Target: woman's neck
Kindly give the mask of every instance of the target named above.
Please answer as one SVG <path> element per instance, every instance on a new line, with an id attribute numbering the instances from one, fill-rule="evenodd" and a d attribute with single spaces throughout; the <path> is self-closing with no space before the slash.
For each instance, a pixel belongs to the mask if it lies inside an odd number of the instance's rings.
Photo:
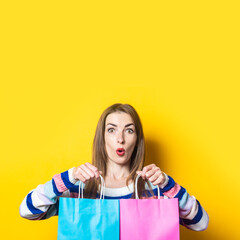
<path id="1" fill-rule="evenodd" d="M 105 187 L 108 188 L 120 188 L 125 187 L 127 186 L 126 182 L 127 178 L 119 179 L 116 180 L 115 178 L 114 180 L 106 176 L 105 179 Z M 131 179 L 128 181 L 128 185 L 129 185 L 133 182 Z"/>
<path id="2" fill-rule="evenodd" d="M 107 168 L 106 177 L 107 177 L 111 178 L 115 180 L 119 180 L 125 178 L 127 178 L 129 176 L 130 172 L 129 168 L 130 168 L 129 164 L 124 165 L 120 165 L 110 161 L 108 161 L 107 164 Z"/>
<path id="3" fill-rule="evenodd" d="M 107 166 L 107 170 L 105 178 L 105 183 L 106 187 L 113 188 L 118 188 L 127 186 L 126 183 L 127 177 L 130 175 L 129 164 L 125 165 L 120 165 L 110 161 L 108 161 Z M 129 184 L 132 182 L 130 181 L 127 183 Z"/>

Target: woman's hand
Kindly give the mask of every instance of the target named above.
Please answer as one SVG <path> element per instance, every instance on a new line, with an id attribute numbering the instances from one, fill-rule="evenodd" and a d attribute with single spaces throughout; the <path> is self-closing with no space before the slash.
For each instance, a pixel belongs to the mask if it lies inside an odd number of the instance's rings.
<path id="1" fill-rule="evenodd" d="M 84 183 L 85 183 L 89 180 L 94 178 L 98 179 L 100 174 L 102 174 L 102 171 L 98 171 L 98 169 L 94 166 L 88 162 L 86 163 L 74 168 L 73 173 L 73 177 L 74 179 L 82 181 Z"/>
<path id="2" fill-rule="evenodd" d="M 154 186 L 156 185 L 160 185 L 164 183 L 166 179 L 165 180 L 165 175 L 163 173 L 160 169 L 161 168 L 157 167 L 155 164 L 151 164 L 149 165 L 144 167 L 142 171 L 139 171 L 135 172 L 139 175 L 141 175 L 144 180 L 149 180 Z"/>

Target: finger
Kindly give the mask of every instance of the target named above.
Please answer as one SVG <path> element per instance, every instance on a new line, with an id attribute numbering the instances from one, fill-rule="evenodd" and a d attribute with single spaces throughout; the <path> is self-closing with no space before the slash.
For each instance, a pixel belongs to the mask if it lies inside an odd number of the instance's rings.
<path id="1" fill-rule="evenodd" d="M 74 179 L 79 180 L 83 182 L 87 181 L 86 180 L 81 173 L 82 169 L 81 171 L 80 167 L 76 167 L 75 166 L 73 175 Z"/>
<path id="2" fill-rule="evenodd" d="M 79 180 L 83 182 L 84 183 L 86 183 L 87 179 L 83 177 L 83 175 L 82 174 L 78 174 L 78 176 L 77 176 Z"/>
<path id="3" fill-rule="evenodd" d="M 153 175 L 149 178 L 148 178 L 151 183 L 155 182 L 160 176 L 159 173 L 156 173 Z"/>
<path id="4" fill-rule="evenodd" d="M 142 176 L 142 171 L 136 171 L 136 174 Z"/>
<path id="5" fill-rule="evenodd" d="M 152 169 L 147 171 L 146 174 L 146 175 L 148 179 L 152 177 L 156 172 L 160 171 L 160 168 L 156 167 L 152 168 Z"/>
<path id="6" fill-rule="evenodd" d="M 148 169 L 148 166 L 147 166 L 143 168 L 142 173 L 141 175 L 144 180 L 146 180 L 146 173 Z"/>
<path id="7" fill-rule="evenodd" d="M 82 170 L 86 171 L 84 172 L 87 173 L 92 179 L 95 175 L 94 172 L 85 164 L 84 164 L 80 166 Z"/>
<path id="8" fill-rule="evenodd" d="M 149 165 L 148 165 L 143 168 L 143 171 L 146 175 L 146 172 L 150 170 L 154 167 L 156 167 L 156 165 L 155 164 L 151 164 Z"/>
<path id="9" fill-rule="evenodd" d="M 164 178 L 161 174 L 154 182 L 151 183 L 155 186 L 161 184 L 163 182 Z"/>
<path id="10" fill-rule="evenodd" d="M 97 180 L 100 176 L 101 175 L 104 173 L 101 171 L 97 171 L 95 174 Z"/>
<path id="11" fill-rule="evenodd" d="M 96 171 L 98 171 L 98 169 L 93 165 L 88 162 L 87 162 L 83 165 L 85 165 L 91 169 L 91 170 L 95 172 Z"/>
<path id="12" fill-rule="evenodd" d="M 146 167 L 145 166 L 142 170 L 143 174 L 146 174 L 148 168 Z"/>
<path id="13" fill-rule="evenodd" d="M 98 178 L 100 173 L 97 168 L 93 165 L 87 162 L 85 164 L 88 168 L 92 170 L 92 171 L 96 177 L 97 178 Z"/>
<path id="14" fill-rule="evenodd" d="M 88 166 L 82 165 L 80 167 L 80 173 L 88 180 L 89 180 L 95 176 L 92 170 L 87 167 Z"/>
<path id="15" fill-rule="evenodd" d="M 144 175 L 143 171 L 137 171 L 136 173 L 141 176 L 144 181 L 146 178 L 145 173 Z"/>
<path id="16" fill-rule="evenodd" d="M 144 176 L 143 171 L 136 171 L 136 174 L 141 176 L 143 179 Z"/>

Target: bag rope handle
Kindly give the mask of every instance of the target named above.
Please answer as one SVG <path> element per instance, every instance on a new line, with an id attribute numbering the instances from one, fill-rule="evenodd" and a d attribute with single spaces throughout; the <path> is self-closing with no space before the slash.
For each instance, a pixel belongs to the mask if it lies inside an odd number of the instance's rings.
<path id="1" fill-rule="evenodd" d="M 139 199 L 137 188 L 137 186 L 138 180 L 141 175 L 139 175 L 136 177 L 135 184 L 135 199 Z M 158 199 L 160 199 L 160 189 L 158 185 L 157 184 L 158 194 Z"/>
<path id="2" fill-rule="evenodd" d="M 100 195 L 100 199 L 104 199 L 105 191 L 105 183 L 103 177 L 100 175 L 99 174 L 101 181 Z M 78 198 L 83 198 L 83 183 L 81 180 L 79 184 L 79 189 Z"/>

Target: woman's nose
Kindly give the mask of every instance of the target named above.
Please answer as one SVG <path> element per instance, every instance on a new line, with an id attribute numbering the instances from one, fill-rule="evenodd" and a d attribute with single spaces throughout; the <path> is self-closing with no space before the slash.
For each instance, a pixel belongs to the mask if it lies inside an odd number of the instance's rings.
<path id="1" fill-rule="evenodd" d="M 119 143 L 123 144 L 124 142 L 124 138 L 123 133 L 119 133 L 117 139 L 118 143 Z"/>

